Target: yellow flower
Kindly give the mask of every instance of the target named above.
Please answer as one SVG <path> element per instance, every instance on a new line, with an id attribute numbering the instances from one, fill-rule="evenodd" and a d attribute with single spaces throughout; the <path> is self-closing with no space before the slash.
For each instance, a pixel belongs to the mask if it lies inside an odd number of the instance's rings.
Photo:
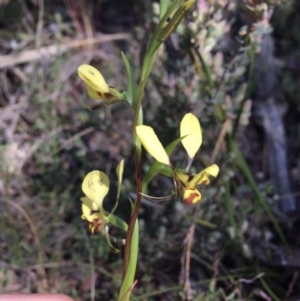
<path id="1" fill-rule="evenodd" d="M 82 204 L 82 219 L 89 221 L 89 228 L 92 233 L 96 231 L 102 232 L 103 234 L 107 236 L 107 224 L 112 222 L 113 214 L 117 206 L 120 194 L 121 188 L 122 179 L 124 167 L 124 160 L 122 160 L 117 167 L 118 185 L 116 203 L 110 214 L 104 210 L 103 205 L 103 200 L 107 194 L 109 190 L 110 182 L 108 176 L 104 172 L 100 171 L 92 171 L 87 174 L 84 179 L 82 185 L 82 190 L 86 196 L 81 198 Z"/>
<path id="2" fill-rule="evenodd" d="M 82 64 L 78 69 L 78 74 L 80 78 L 84 81 L 87 86 L 89 93 L 91 92 L 96 94 L 97 98 L 98 98 L 105 94 L 109 92 L 109 87 L 101 73 L 95 68 L 92 66 L 86 64 Z M 95 97 L 90 97 L 93 98 Z"/>
<path id="3" fill-rule="evenodd" d="M 189 157 L 187 169 L 183 171 L 174 169 L 170 163 L 170 159 L 164 148 L 152 128 L 144 125 L 140 125 L 136 127 L 136 132 L 142 144 L 149 154 L 155 158 L 159 162 L 168 166 L 172 169 L 172 176 L 176 182 L 183 196 L 184 202 L 189 205 L 195 204 L 201 200 L 201 194 L 195 186 L 202 184 L 209 184 L 209 176 L 216 177 L 219 172 L 219 168 L 215 163 L 196 174 L 189 173 L 188 171 L 195 155 L 199 149 L 202 143 L 202 134 L 199 121 L 192 113 L 188 113 L 183 118 L 180 125 L 180 135 L 183 146 L 187 152 Z"/>
<path id="4" fill-rule="evenodd" d="M 86 85 L 89 97 L 93 99 L 101 99 L 105 101 L 104 104 L 112 104 L 124 100 L 125 98 L 124 94 L 118 90 L 113 87 L 109 86 L 102 75 L 97 69 L 92 66 L 86 64 L 82 64 L 78 69 L 78 73 L 79 77 L 83 80 Z"/>

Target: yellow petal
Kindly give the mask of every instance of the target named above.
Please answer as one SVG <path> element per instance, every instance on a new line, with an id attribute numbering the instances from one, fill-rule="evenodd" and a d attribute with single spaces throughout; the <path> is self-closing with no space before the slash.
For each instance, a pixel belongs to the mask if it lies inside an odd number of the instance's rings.
<path id="1" fill-rule="evenodd" d="M 109 92 L 97 91 L 87 85 L 87 89 L 89 97 L 93 99 L 101 99 L 106 101 L 106 103 L 113 103 L 117 100 L 121 101 L 123 96 L 122 93 L 113 88 L 111 88 L 110 87 Z M 113 93 L 117 94 L 115 95 L 111 94 Z"/>
<path id="2" fill-rule="evenodd" d="M 215 164 L 212 165 L 206 168 L 198 174 L 194 175 L 188 182 L 189 186 L 190 185 L 209 184 L 209 178 L 207 177 L 211 176 L 215 177 L 218 175 L 219 171 L 219 167 Z"/>
<path id="3" fill-rule="evenodd" d="M 151 127 L 143 125 L 140 125 L 136 127 L 136 132 L 142 144 L 148 153 L 152 156 L 159 162 L 170 166 L 170 161 L 168 156 L 160 141 Z"/>
<path id="4" fill-rule="evenodd" d="M 80 198 L 80 199 L 85 206 L 87 206 L 91 211 L 95 211 L 99 210 L 99 208 L 97 204 L 93 201 L 91 200 L 87 197 L 84 197 Z"/>
<path id="5" fill-rule="evenodd" d="M 183 198 L 184 202 L 188 205 L 191 205 L 196 203 L 200 201 L 201 199 L 201 194 L 195 187 L 191 186 L 191 187 L 186 188 L 184 192 Z"/>
<path id="6" fill-rule="evenodd" d="M 95 68 L 92 66 L 85 64 L 81 65 L 78 69 L 78 74 L 81 79 L 91 88 L 96 91 L 103 93 L 107 93 L 109 91 L 109 87 L 101 73 Z"/>
<path id="7" fill-rule="evenodd" d="M 200 124 L 198 118 L 191 113 L 187 113 L 183 118 L 180 125 L 180 137 L 182 137 L 186 136 L 182 141 L 182 143 L 188 154 L 190 158 L 194 158 L 194 157 L 196 153 L 199 149 L 202 143 L 202 134 Z"/>
<path id="8" fill-rule="evenodd" d="M 184 10 L 188 10 L 195 2 L 195 0 L 189 0 L 185 1 L 182 5 L 184 9 Z"/>
<path id="9" fill-rule="evenodd" d="M 100 211 L 102 210 L 102 203 L 104 198 L 107 194 L 109 189 L 110 182 L 109 179 L 105 173 L 100 171 L 92 171 L 87 174 L 84 179 L 82 185 L 82 189 L 84 193 L 91 201 L 95 202 L 98 206 Z"/>
<path id="10" fill-rule="evenodd" d="M 177 170 L 176 174 L 176 178 L 179 179 L 180 182 L 185 186 L 187 186 L 189 183 L 194 177 L 194 175 L 189 173 L 179 172 Z"/>
<path id="11" fill-rule="evenodd" d="M 90 222 L 93 222 L 95 220 L 101 219 L 101 217 L 100 213 L 94 212 L 90 210 L 90 208 L 83 203 L 82 204 L 82 219 L 84 219 Z"/>
<path id="12" fill-rule="evenodd" d="M 95 99 L 104 99 L 105 97 L 104 98 L 104 93 L 102 93 L 98 91 L 94 90 L 94 89 L 87 85 L 86 87 L 87 87 L 88 94 L 90 98 Z"/>

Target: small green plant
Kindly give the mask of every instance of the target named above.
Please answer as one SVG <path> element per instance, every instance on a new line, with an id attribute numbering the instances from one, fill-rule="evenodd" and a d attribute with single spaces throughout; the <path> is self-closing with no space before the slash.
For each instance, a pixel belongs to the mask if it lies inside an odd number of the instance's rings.
<path id="1" fill-rule="evenodd" d="M 136 283 L 134 280 L 137 262 L 139 241 L 138 216 L 142 195 L 154 200 L 153 197 L 145 195 L 147 186 L 156 175 L 160 174 L 172 178 L 174 182 L 175 192 L 169 196 L 158 198 L 162 200 L 182 196 L 185 203 L 189 205 L 195 204 L 201 200 L 201 195 L 196 186 L 200 184 L 209 184 L 209 176 L 217 177 L 219 168 L 215 163 L 196 174 L 189 172 L 194 157 L 202 143 L 202 133 L 199 121 L 192 113 L 185 114 L 180 125 L 180 137 L 164 148 L 151 127 L 143 124 L 143 113 L 142 102 L 145 88 L 156 57 L 156 52 L 162 43 L 177 27 L 186 13 L 194 4 L 195 0 L 176 0 L 172 2 L 168 0 L 160 0 L 160 21 L 148 45 L 144 58 L 139 84 L 134 80 L 132 67 L 123 53 L 122 56 L 127 75 L 127 90 L 123 92 L 117 88 L 109 86 L 99 71 L 90 65 L 81 65 L 78 69 L 79 76 L 86 84 L 89 96 L 94 99 L 101 99 L 100 103 L 91 108 L 94 109 L 119 102 L 126 102 L 132 107 L 134 114 L 132 132 L 134 147 L 136 190 L 136 200 L 132 204 L 128 202 L 128 206 L 132 206 L 132 212 L 128 224 L 115 214 L 119 199 L 121 188 L 124 166 L 123 159 L 119 164 L 117 168 L 118 185 L 116 201 L 109 213 L 103 207 L 103 200 L 109 190 L 110 182 L 108 177 L 104 172 L 95 170 L 87 174 L 82 183 L 82 187 L 85 197 L 81 198 L 82 204 L 82 218 L 88 221 L 91 233 L 100 232 L 105 236 L 111 248 L 117 252 L 118 250 L 112 246 L 112 242 L 125 243 L 122 282 L 118 300 L 123 301 L 129 300 L 131 292 Z M 179 169 L 174 167 L 170 160 L 170 156 L 180 141 L 188 153 L 188 163 L 186 169 Z M 156 160 L 142 178 L 142 166 L 141 161 L 142 145 L 151 156 Z M 109 235 L 109 224 L 121 229 L 127 234 L 125 241 Z"/>

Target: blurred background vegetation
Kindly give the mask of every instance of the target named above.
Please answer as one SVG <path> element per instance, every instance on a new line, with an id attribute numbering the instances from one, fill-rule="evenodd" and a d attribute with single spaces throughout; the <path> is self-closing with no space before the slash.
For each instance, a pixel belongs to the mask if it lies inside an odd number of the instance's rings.
<path id="1" fill-rule="evenodd" d="M 220 175 L 208 186 L 201 189 L 203 200 L 200 207 L 186 207 L 181 200 L 154 203 L 144 199 L 140 214 L 141 232 L 140 252 L 137 275 L 138 282 L 133 292 L 133 300 L 300 300 L 300 235 L 299 187 L 300 175 L 300 94 L 300 1 L 218 0 L 198 0 L 178 29 L 161 47 L 144 97 L 145 123 L 152 125 L 165 146 L 179 135 L 179 123 L 184 114 L 191 111 L 200 118 L 205 141 L 193 164 L 196 171 L 215 161 L 220 167 Z M 90 236 L 85 222 L 80 219 L 81 182 L 87 172 L 94 169 L 103 169 L 116 182 L 115 167 L 121 159 L 126 159 L 122 198 L 134 197 L 135 189 L 131 134 L 132 110 L 126 105 L 109 106 L 99 111 L 89 111 L 86 106 L 92 104 L 77 74 L 78 65 L 90 63 L 100 70 L 110 85 L 126 88 L 126 79 L 120 51 L 124 52 L 134 67 L 137 80 L 146 45 L 159 17 L 157 1 L 118 0 L 100 1 L 69 0 L 59 1 L 29 0 L 1 0 L 0 5 L 0 266 L 0 292 L 59 292 L 68 294 L 76 300 L 115 300 L 121 281 L 122 253 L 115 254 L 110 251 L 104 238 L 98 235 Z M 158 176 L 151 184 L 148 193 L 155 196 L 167 195 L 174 189 L 172 181 Z M 171 159 L 178 167 L 186 165 L 184 150 L 178 148 Z M 128 201 L 118 209 L 121 217 L 129 214 Z M 115 196 L 115 189 L 111 189 L 106 201 L 108 206 Z M 143 162 L 145 171 L 152 161 L 146 154 Z"/>

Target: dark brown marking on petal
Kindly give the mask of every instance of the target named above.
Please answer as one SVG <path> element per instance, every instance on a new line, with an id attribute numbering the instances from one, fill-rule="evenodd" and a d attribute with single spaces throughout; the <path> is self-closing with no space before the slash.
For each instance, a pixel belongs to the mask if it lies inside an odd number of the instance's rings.
<path id="1" fill-rule="evenodd" d="M 188 182 L 190 182 L 194 177 L 194 175 L 192 174 L 188 174 Z"/>
<path id="2" fill-rule="evenodd" d="M 104 93 L 104 97 L 107 99 L 110 99 L 114 97 L 112 94 L 108 93 Z"/>
<path id="3" fill-rule="evenodd" d="M 101 227 L 102 221 L 100 218 L 95 218 L 89 225 L 89 229 L 92 234 L 94 234 L 95 231 L 99 231 Z"/>
<path id="4" fill-rule="evenodd" d="M 193 202 L 193 200 L 199 196 L 199 194 L 197 193 L 192 193 L 187 197 L 189 198 L 185 198 L 184 201 L 187 205 L 191 205 L 195 204 Z M 190 190 L 192 190 L 191 188 Z"/>
<path id="5" fill-rule="evenodd" d="M 90 74 L 94 76 L 95 76 L 94 72 L 90 70 L 88 70 L 89 74 Z"/>
<path id="6" fill-rule="evenodd" d="M 96 90 L 97 95 L 102 98 L 104 98 L 103 94 L 101 92 L 97 91 Z"/>
<path id="7" fill-rule="evenodd" d="M 109 88 L 114 89 L 114 86 L 109 86 Z"/>

